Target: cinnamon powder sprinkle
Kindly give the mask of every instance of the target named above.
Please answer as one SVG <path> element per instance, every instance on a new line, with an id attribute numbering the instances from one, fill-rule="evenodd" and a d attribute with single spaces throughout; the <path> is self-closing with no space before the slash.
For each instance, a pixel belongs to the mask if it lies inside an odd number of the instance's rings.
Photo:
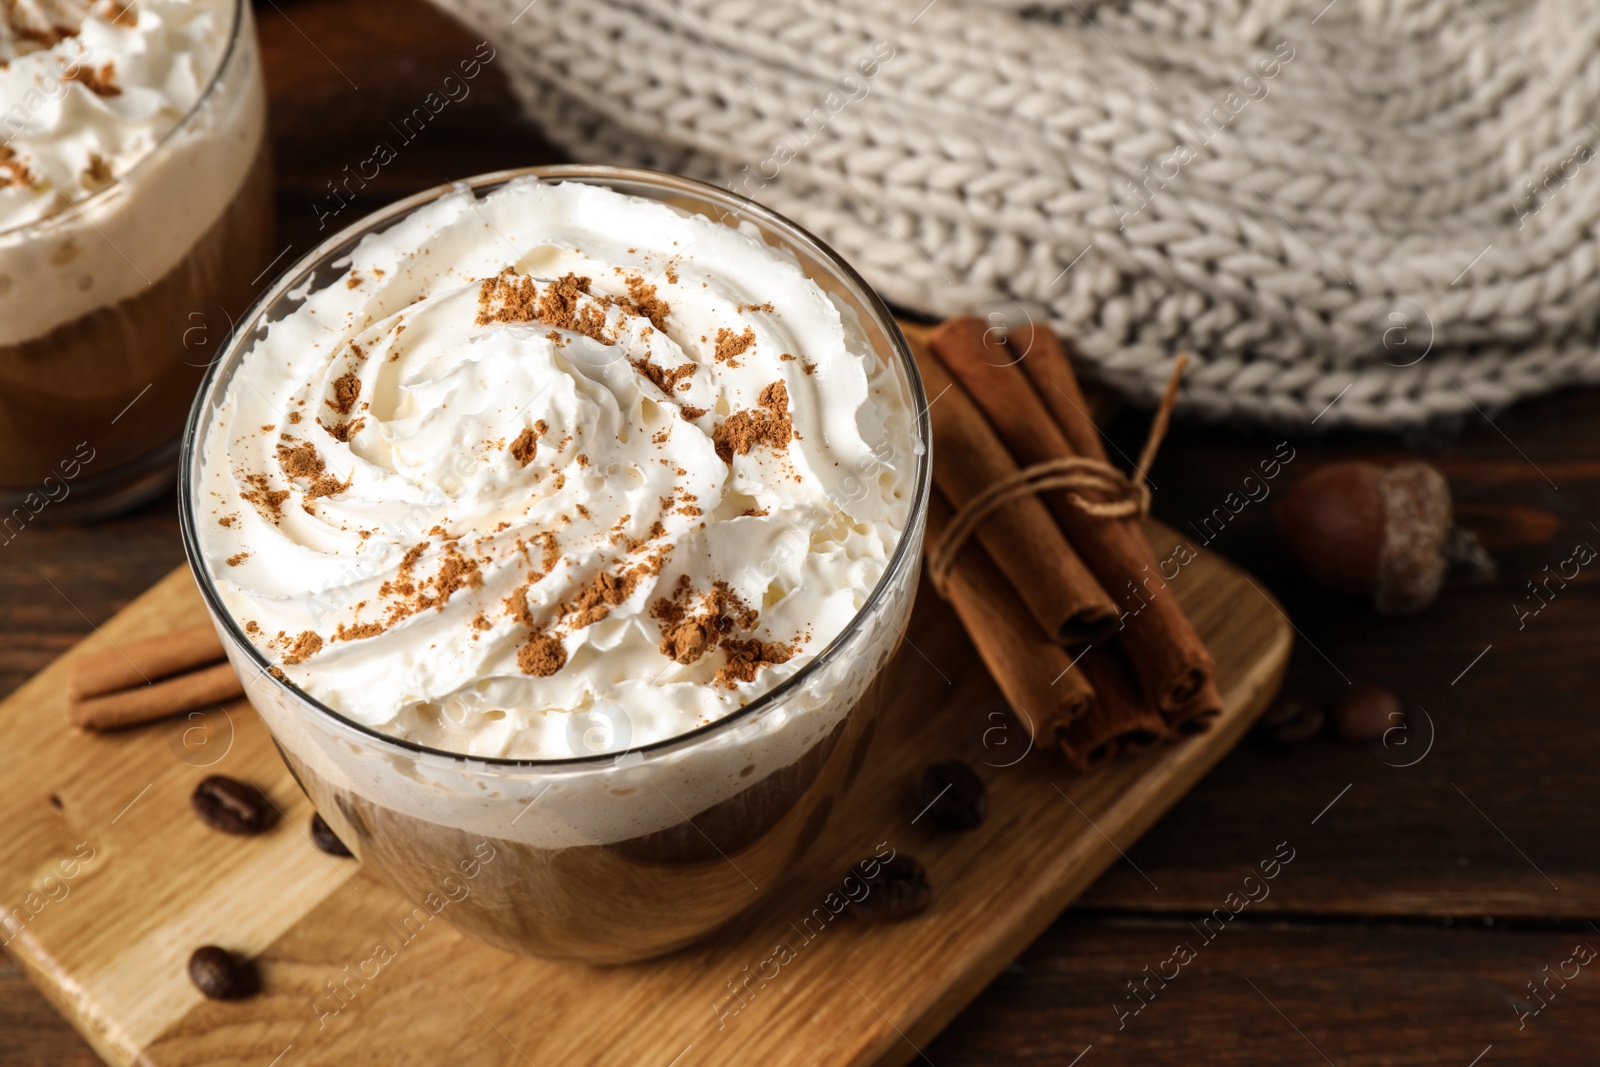
<path id="1" fill-rule="evenodd" d="M 711 628 L 711 619 L 699 617 L 684 620 L 663 634 L 660 650 L 662 654 L 678 663 L 687 665 L 696 662 L 713 644 L 716 635 Z"/>
<path id="2" fill-rule="evenodd" d="M 365 417 L 363 416 L 350 421 L 340 423 L 330 427 L 319 422 L 319 426 L 333 438 L 342 443 L 346 443 L 365 425 Z"/>
<path id="3" fill-rule="evenodd" d="M 34 43 L 44 48 L 50 48 L 62 40 L 76 35 L 80 30 L 71 26 L 45 22 L 46 13 L 39 10 L 37 5 L 30 5 L 26 8 L 12 0 L 5 0 L 0 6 L 0 15 L 16 38 Z"/>
<path id="4" fill-rule="evenodd" d="M 135 11 L 135 5 L 131 3 L 124 3 L 120 0 L 102 0 L 92 6 L 91 13 L 113 24 L 120 23 L 123 18 Z M 98 12 L 92 10 L 94 7 L 100 8 Z"/>
<path id="5" fill-rule="evenodd" d="M 480 284 L 477 315 L 474 323 L 480 326 L 500 322 L 518 323 L 532 321 L 536 307 L 537 291 L 531 278 L 517 275 L 508 267 L 500 275 L 484 279 Z"/>
<path id="6" fill-rule="evenodd" d="M 441 612 L 448 598 L 462 588 L 481 588 L 483 581 L 480 565 L 477 560 L 462 554 L 456 544 L 446 545 L 446 554 L 433 581 L 436 592 L 435 605 Z"/>
<path id="7" fill-rule="evenodd" d="M 799 643 L 787 644 L 737 636 L 739 632 L 749 633 L 759 623 L 759 613 L 743 601 L 726 582 L 716 581 L 709 590 L 696 596 L 688 575 L 682 575 L 671 598 L 661 598 L 652 606 L 651 614 L 658 622 L 662 636 L 660 652 L 683 666 L 693 664 L 711 651 L 720 649 L 726 656 L 725 664 L 716 671 L 712 684 L 731 689 L 754 680 L 764 668 L 786 662 L 799 651 Z"/>
<path id="8" fill-rule="evenodd" d="M 326 401 L 327 406 L 342 416 L 348 416 L 353 409 L 360 395 L 361 387 L 359 377 L 353 372 L 347 372 L 333 381 L 333 399 Z"/>
<path id="9" fill-rule="evenodd" d="M 341 482 L 326 471 L 324 462 L 311 442 L 304 441 L 294 445 L 278 444 L 277 454 L 287 476 L 293 480 L 309 480 L 312 484 L 304 491 L 308 501 L 342 492 L 349 487 L 349 481 Z"/>
<path id="10" fill-rule="evenodd" d="M 692 665 L 708 652 L 730 640 L 735 627 L 748 631 L 758 624 L 759 614 L 741 599 L 724 580 L 715 582 L 710 590 L 695 597 L 689 575 L 681 575 L 671 598 L 661 597 L 651 608 L 651 614 L 658 622 L 662 636 L 660 652 L 682 665 Z M 692 611 L 690 605 L 697 600 L 699 604 Z"/>
<path id="11" fill-rule="evenodd" d="M 733 454 L 745 455 L 760 443 L 776 450 L 786 449 L 794 434 L 792 420 L 788 412 L 789 397 L 786 384 L 780 379 L 764 387 L 758 397 L 759 409 L 735 411 L 717 425 L 713 432 L 713 442 L 718 455 L 726 462 L 731 463 Z"/>
<path id="12" fill-rule="evenodd" d="M 559 671 L 566 663 L 566 651 L 558 639 L 542 632 L 533 632 L 517 654 L 518 668 L 525 674 L 540 677 L 548 677 Z"/>
<path id="13" fill-rule="evenodd" d="M 250 553 L 246 551 L 242 551 L 234 554 L 226 559 L 226 564 L 231 567 L 237 567 L 249 558 Z"/>
<path id="14" fill-rule="evenodd" d="M 533 620 L 527 604 L 527 594 L 533 584 L 545 575 L 542 574 L 528 576 L 530 577 L 503 600 L 505 614 L 509 617 L 525 626 L 533 626 Z"/>
<path id="15" fill-rule="evenodd" d="M 543 572 L 540 577 L 552 572 L 561 559 L 561 553 L 560 546 L 555 534 L 548 531 L 540 535 L 539 540 L 543 546 L 543 553 L 541 561 Z"/>
<path id="16" fill-rule="evenodd" d="M 254 474 L 246 477 L 245 482 L 251 487 L 240 494 L 241 498 L 254 506 L 263 517 L 276 524 L 282 519 L 282 505 L 291 495 L 288 490 L 269 489 L 270 483 L 264 475 Z"/>
<path id="17" fill-rule="evenodd" d="M 337 626 L 332 641 L 349 641 L 374 637 L 386 631 L 387 627 L 377 622 L 368 622 L 348 626 L 342 623 Z"/>
<path id="18" fill-rule="evenodd" d="M 683 364 L 670 370 L 664 369 L 653 363 L 651 358 L 647 357 L 630 361 L 631 365 L 652 382 L 664 394 L 671 396 L 674 392 L 688 389 L 691 383 L 687 380 L 693 375 L 696 368 L 692 362 Z"/>
<path id="19" fill-rule="evenodd" d="M 414 573 L 415 567 L 430 546 L 427 540 L 414 545 L 404 554 L 393 578 L 379 585 L 379 596 L 393 599 L 383 623 L 361 624 L 346 631 L 350 638 L 371 636 L 429 608 L 441 611 L 454 594 L 464 588 L 481 588 L 483 581 L 480 560 L 463 554 L 455 541 L 445 542 L 439 565 L 433 577 L 419 580 Z M 379 626 L 379 630 L 369 630 L 369 626 Z"/>
<path id="20" fill-rule="evenodd" d="M 736 688 L 737 684 L 753 682 L 762 669 L 786 662 L 799 650 L 793 646 L 753 639 L 746 641 L 732 641 L 725 643 L 727 662 L 716 674 L 714 683 L 729 689 Z"/>
<path id="21" fill-rule="evenodd" d="M 32 173 L 10 145 L 0 145 L 0 187 L 32 185 L 36 180 Z"/>
<path id="22" fill-rule="evenodd" d="M 114 84 L 115 67 L 113 62 L 107 62 L 96 70 L 84 65 L 75 66 L 73 70 L 62 75 L 63 81 L 80 83 L 96 95 L 102 97 L 113 97 L 121 95 L 122 91 L 120 87 Z"/>
<path id="23" fill-rule="evenodd" d="M 533 621 L 527 603 L 527 595 L 532 586 L 548 575 L 560 561 L 561 555 L 559 543 L 554 533 L 545 531 L 537 540 L 543 543 L 542 570 L 530 571 L 525 582 L 503 600 L 504 614 L 526 626 L 532 627 Z M 519 548 L 527 557 L 528 546 L 519 542 Z"/>
<path id="24" fill-rule="evenodd" d="M 525 427 L 511 444 L 509 450 L 520 466 L 525 467 L 536 458 L 538 443 L 549 427 L 544 420 L 540 420 L 532 427 Z"/>
<path id="25" fill-rule="evenodd" d="M 517 274 L 508 267 L 500 275 L 482 280 L 480 287 L 476 324 L 540 322 L 553 327 L 583 334 L 602 344 L 613 345 L 616 339 L 606 330 L 606 314 L 595 300 L 583 301 L 589 293 L 591 279 L 570 273 L 544 287 L 542 293 L 531 277 Z"/>
<path id="26" fill-rule="evenodd" d="M 88 163 L 81 175 L 81 181 L 85 188 L 92 190 L 97 190 L 111 182 L 114 175 L 109 163 L 99 153 L 91 152 L 88 158 Z"/>
<path id="27" fill-rule="evenodd" d="M 609 615 L 611 608 L 621 604 L 631 595 L 639 580 L 639 574 L 626 572 L 620 575 L 602 571 L 590 583 L 579 590 L 571 600 L 559 605 L 558 614 L 564 620 L 571 618 L 572 629 L 581 629 L 600 621 Z"/>
<path id="28" fill-rule="evenodd" d="M 753 330 L 747 326 L 741 334 L 736 334 L 730 329 L 723 327 L 717 331 L 714 355 L 716 360 L 733 368 L 741 366 L 738 358 L 753 346 L 756 339 Z"/>
<path id="29" fill-rule="evenodd" d="M 294 665 L 301 662 L 320 651 L 323 646 L 323 639 L 316 632 L 308 630 L 300 633 L 293 644 L 285 655 L 282 662 L 286 665 Z"/>
<path id="30" fill-rule="evenodd" d="M 627 287 L 633 302 L 633 310 L 649 319 L 654 327 L 665 332 L 665 323 L 671 309 L 669 304 L 658 296 L 655 286 L 646 283 L 642 278 L 630 277 L 627 281 Z"/>

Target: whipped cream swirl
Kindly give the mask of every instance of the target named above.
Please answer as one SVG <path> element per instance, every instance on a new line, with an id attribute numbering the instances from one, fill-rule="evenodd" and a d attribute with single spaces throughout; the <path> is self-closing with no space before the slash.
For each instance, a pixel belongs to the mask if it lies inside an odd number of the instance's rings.
<path id="1" fill-rule="evenodd" d="M 129 172 L 198 104 L 227 47 L 233 21 L 233 0 L 6 0 L 0 7 L 0 146 L 0 231 L 42 219 L 96 192 Z"/>
<path id="2" fill-rule="evenodd" d="M 735 228 L 596 186 L 520 179 L 481 199 L 466 189 L 444 196 L 360 241 L 334 281 L 309 293 L 244 354 L 204 440 L 196 509 L 204 560 L 229 611 L 285 676 L 338 712 L 394 735 L 462 754 L 543 758 L 593 754 L 665 739 L 726 715 L 799 671 L 851 621 L 881 578 L 907 521 L 914 464 L 911 407 L 891 369 L 881 365 L 855 323 L 790 259 Z"/>
<path id="3" fill-rule="evenodd" d="M 35 340 L 87 313 L 132 298 L 173 271 L 229 205 L 252 166 L 264 165 L 265 101 L 248 6 L 225 0 L 0 0 L 0 346 Z M 225 65 L 236 28 L 239 43 Z"/>

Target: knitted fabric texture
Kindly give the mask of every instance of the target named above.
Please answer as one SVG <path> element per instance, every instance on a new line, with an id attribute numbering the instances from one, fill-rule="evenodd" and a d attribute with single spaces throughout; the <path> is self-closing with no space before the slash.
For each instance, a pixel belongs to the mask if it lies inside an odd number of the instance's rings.
<path id="1" fill-rule="evenodd" d="M 914 0 L 435 0 L 494 41 L 526 112 L 579 159 L 676 171 L 727 187 L 784 212 L 834 246 L 893 303 L 937 315 L 974 311 L 1000 322 L 1042 318 L 1072 340 L 1094 376 L 1148 404 L 1157 399 L 1180 350 L 1194 354 L 1179 410 L 1261 422 L 1398 428 L 1495 407 L 1563 384 L 1600 381 L 1596 236 L 1600 213 L 1600 5 L 1588 0 Z"/>

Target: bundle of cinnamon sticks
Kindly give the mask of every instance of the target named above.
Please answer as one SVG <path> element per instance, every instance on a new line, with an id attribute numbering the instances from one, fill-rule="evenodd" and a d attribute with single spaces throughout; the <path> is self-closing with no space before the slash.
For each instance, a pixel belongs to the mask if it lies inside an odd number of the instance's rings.
<path id="1" fill-rule="evenodd" d="M 934 583 L 953 606 L 1005 697 L 1038 744 L 1058 747 L 1071 766 L 1082 771 L 1180 734 L 1202 731 L 1222 708 L 1212 658 L 1180 607 L 1167 579 L 1177 572 L 1171 561 L 1157 561 L 1143 530 L 1142 478 L 1130 481 L 1112 468 L 1066 351 L 1050 330 L 1029 325 L 1002 336 L 974 317 L 948 319 L 930 333 L 927 344 L 911 340 L 928 392 L 934 435 L 934 497 L 930 509 L 926 550 Z"/>

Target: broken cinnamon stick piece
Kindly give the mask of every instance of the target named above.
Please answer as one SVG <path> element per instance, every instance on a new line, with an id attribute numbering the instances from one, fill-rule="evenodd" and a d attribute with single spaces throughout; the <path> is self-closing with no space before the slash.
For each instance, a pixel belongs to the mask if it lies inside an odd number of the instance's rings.
<path id="1" fill-rule="evenodd" d="M 212 667 L 179 675 L 151 685 L 142 684 L 115 692 L 81 700 L 69 699 L 66 714 L 70 724 L 82 729 L 101 731 L 137 725 L 180 713 L 236 699 L 243 695 L 243 689 L 231 665 L 224 662 Z"/>
<path id="2" fill-rule="evenodd" d="M 1095 693 L 1082 672 L 1074 668 L 1072 657 L 1057 643 L 1047 638 L 1031 620 L 1017 593 L 977 545 L 970 544 L 958 554 L 947 584 L 948 597 L 989 672 L 1021 722 L 1038 744 L 1058 745 L 1074 722 L 1090 710 L 1095 702 Z M 936 493 L 930 499 L 925 550 L 931 552 L 948 529 L 953 515 L 950 505 Z"/>
<path id="3" fill-rule="evenodd" d="M 1107 638 L 1116 627 L 1119 611 L 1060 531 L 1045 505 L 1035 496 L 1026 496 L 1001 505 L 975 528 L 973 535 L 1025 604 L 1030 615 L 1052 640 L 1079 646 Z M 929 407 L 936 442 L 933 475 L 936 486 L 955 510 L 1020 469 L 982 414 L 926 346 L 912 342 L 928 393 L 940 399 Z"/>
<path id="4" fill-rule="evenodd" d="M 69 684 L 69 699 L 79 701 L 139 685 L 142 686 L 203 665 L 220 662 L 225 656 L 223 646 L 214 627 L 208 623 L 184 628 L 125 642 L 87 654 L 75 662 Z"/>
<path id="5" fill-rule="evenodd" d="M 1142 693 L 1163 712 L 1173 712 L 1197 698 L 1214 671 L 1213 659 L 1180 608 L 1169 584 L 1171 569 L 1164 575 L 1137 517 L 1107 518 L 1092 515 L 1075 505 L 1067 492 L 1046 492 L 1046 501 L 1075 549 L 1122 611 L 1119 641 L 1127 653 Z M 994 426 L 1017 463 L 1024 466 L 1079 454 L 1008 349 L 986 342 L 987 327 L 980 319 L 965 317 L 946 320 L 931 334 L 931 346 Z M 1097 434 L 1084 411 L 1062 413 L 1075 421 L 1071 438 L 1084 442 Z"/>

